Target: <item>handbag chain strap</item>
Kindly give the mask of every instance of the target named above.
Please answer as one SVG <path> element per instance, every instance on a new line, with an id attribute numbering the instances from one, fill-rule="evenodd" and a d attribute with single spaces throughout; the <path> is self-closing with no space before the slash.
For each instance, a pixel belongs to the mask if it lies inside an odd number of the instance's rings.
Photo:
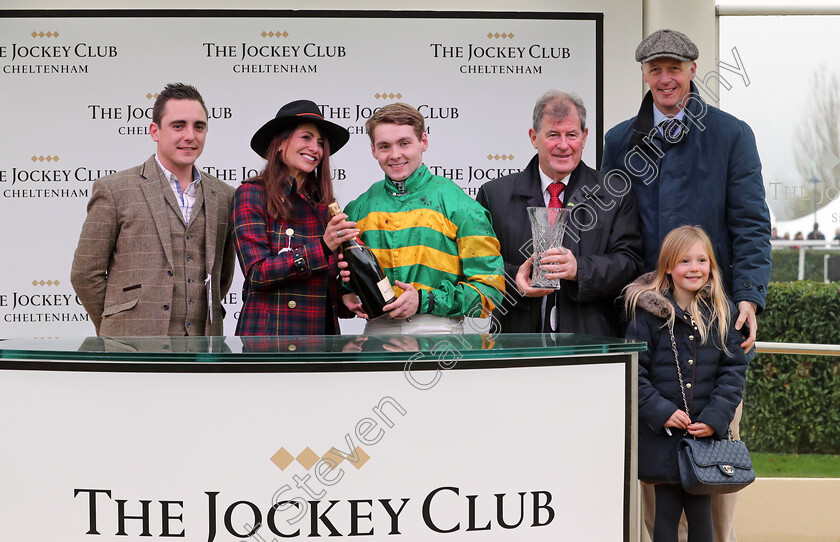
<path id="1" fill-rule="evenodd" d="M 669 321 L 668 326 L 671 344 L 675 359 L 678 377 L 680 384 L 680 389 L 686 414 L 690 416 L 690 412 L 687 401 L 682 373 L 678 357 L 678 353 L 675 341 L 673 326 L 673 322 Z"/>

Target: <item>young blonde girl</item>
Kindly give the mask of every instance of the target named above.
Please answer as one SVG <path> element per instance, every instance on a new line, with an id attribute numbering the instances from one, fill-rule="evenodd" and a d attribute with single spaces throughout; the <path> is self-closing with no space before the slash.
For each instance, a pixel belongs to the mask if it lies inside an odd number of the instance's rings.
<path id="1" fill-rule="evenodd" d="M 625 337 L 647 343 L 647 351 L 640 354 L 638 386 L 639 404 L 638 471 L 641 482 L 655 484 L 656 506 L 653 542 L 676 542 L 679 521 L 683 509 L 687 516 L 690 542 L 713 542 L 710 496 L 687 495 L 682 489 L 677 462 L 677 451 L 680 440 L 688 434 L 698 438 L 726 438 L 729 426 L 743 393 L 747 363 L 740 345 L 741 335 L 733 326 L 731 305 L 725 294 L 710 239 L 700 227 L 684 226 L 671 231 L 663 241 L 656 270 L 640 277 L 625 288 L 625 305 L 631 321 Z M 675 346 L 684 385 L 682 390 L 673 346 Z M 684 411 L 683 392 L 689 408 L 690 416 Z"/>

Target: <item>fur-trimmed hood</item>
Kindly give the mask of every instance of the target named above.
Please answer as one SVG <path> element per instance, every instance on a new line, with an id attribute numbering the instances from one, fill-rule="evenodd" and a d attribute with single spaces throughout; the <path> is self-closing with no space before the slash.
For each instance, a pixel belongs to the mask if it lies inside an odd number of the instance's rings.
<path id="1" fill-rule="evenodd" d="M 648 290 L 641 293 L 637 302 L 637 307 L 642 309 L 658 317 L 665 319 L 670 319 L 675 312 L 675 303 L 670 293 L 667 296 L 660 291 L 656 290 Z M 634 292 L 649 286 L 653 283 L 656 275 L 655 270 L 644 274 L 639 277 L 628 286 L 625 295 L 628 296 Z M 711 283 L 707 282 L 699 291 L 699 295 L 708 300 L 711 300 Z"/>

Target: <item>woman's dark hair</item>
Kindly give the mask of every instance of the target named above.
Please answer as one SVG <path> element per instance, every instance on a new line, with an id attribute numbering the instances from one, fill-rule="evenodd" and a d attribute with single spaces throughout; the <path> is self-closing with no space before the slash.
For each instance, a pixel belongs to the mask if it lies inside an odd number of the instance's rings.
<path id="1" fill-rule="evenodd" d="M 267 203 L 267 212 L 270 218 L 276 221 L 294 222 L 295 218 L 290 204 L 285 195 L 285 189 L 290 180 L 290 172 L 288 167 L 282 160 L 280 149 L 283 143 L 291 137 L 298 126 L 291 126 L 277 133 L 269 144 L 266 154 L 268 158 L 265 168 L 261 174 L 251 180 L 264 186 Z M 334 202 L 334 195 L 331 178 L 329 142 L 324 137 L 322 159 L 319 165 L 306 178 L 301 189 L 302 194 L 314 203 L 327 204 Z"/>

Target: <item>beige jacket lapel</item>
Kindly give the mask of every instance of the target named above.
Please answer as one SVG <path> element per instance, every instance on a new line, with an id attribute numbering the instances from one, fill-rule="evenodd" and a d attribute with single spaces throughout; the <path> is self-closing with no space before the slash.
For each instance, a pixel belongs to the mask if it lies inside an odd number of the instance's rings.
<path id="1" fill-rule="evenodd" d="M 174 268 L 174 260 L 171 239 L 171 233 L 168 220 L 166 207 L 167 203 L 165 196 L 166 192 L 162 188 L 164 180 L 153 156 L 143 164 L 140 173 L 142 178 L 141 189 L 145 197 L 156 226 L 157 231 L 167 260 L 170 266 Z"/>
<path id="2" fill-rule="evenodd" d="M 207 272 L 210 276 L 213 274 L 216 255 L 216 246 L 217 230 L 219 222 L 219 206 L 217 190 L 213 185 L 211 180 L 207 176 L 202 173 L 202 180 L 201 182 L 204 200 L 205 220 L 205 263 Z"/>

